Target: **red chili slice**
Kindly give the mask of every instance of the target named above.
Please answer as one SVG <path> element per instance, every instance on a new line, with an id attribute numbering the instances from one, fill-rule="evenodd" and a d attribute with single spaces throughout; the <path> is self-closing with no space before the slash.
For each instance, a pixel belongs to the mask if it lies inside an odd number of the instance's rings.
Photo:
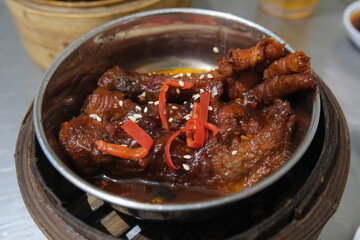
<path id="1" fill-rule="evenodd" d="M 137 148 L 131 148 L 116 144 L 108 143 L 102 140 L 100 140 L 95 142 L 96 146 L 97 144 L 97 149 L 107 154 L 122 158 L 133 160 L 145 157 L 148 153 L 147 149 L 143 147 Z"/>
<path id="2" fill-rule="evenodd" d="M 199 115 L 199 119 L 204 122 L 204 123 L 208 121 L 208 112 L 210 101 L 211 94 L 209 93 L 202 93 L 204 94 L 200 94 L 200 100 Z"/>
<path id="3" fill-rule="evenodd" d="M 179 167 L 175 166 L 171 158 L 171 155 L 170 150 L 171 144 L 175 138 L 181 134 L 183 132 L 185 132 L 191 129 L 193 127 L 191 126 L 187 126 L 177 131 L 170 136 L 165 146 L 165 157 L 167 165 L 172 169 L 175 170 L 179 169 Z"/>
<path id="4" fill-rule="evenodd" d="M 191 125 L 194 127 L 186 133 L 187 146 L 194 148 L 199 148 L 203 147 L 205 143 L 208 139 L 208 132 L 206 129 L 212 130 L 214 137 L 218 131 L 216 126 L 207 122 L 208 118 L 208 112 L 211 94 L 209 93 L 205 93 L 200 95 L 200 103 L 194 103 L 192 113 L 192 118 L 187 121 L 186 125 Z"/>
<path id="5" fill-rule="evenodd" d="M 168 85 L 164 83 L 164 84 L 161 88 L 159 96 L 159 113 L 160 117 L 163 127 L 166 131 L 169 131 L 168 123 L 165 111 L 166 101 L 166 93 L 169 87 Z"/>
<path id="6" fill-rule="evenodd" d="M 214 137 L 218 132 L 218 128 L 214 125 L 210 123 L 206 122 L 205 124 L 204 122 L 204 127 L 210 130 L 211 131 L 212 131 Z"/>
<path id="7" fill-rule="evenodd" d="M 152 146 L 154 142 L 152 138 L 140 127 L 133 121 L 129 120 L 120 127 L 124 130 L 142 146 L 139 148 L 131 148 L 116 144 L 108 143 L 102 140 L 96 141 L 97 148 L 98 150 L 108 154 L 122 158 L 129 159 L 133 160 L 145 157 L 148 153 Z"/>
<path id="8" fill-rule="evenodd" d="M 185 125 L 188 126 L 193 126 L 193 128 L 187 131 L 186 134 L 186 141 L 188 146 L 191 147 L 195 148 L 196 144 L 195 143 L 194 137 L 196 125 L 195 123 L 199 116 L 199 108 L 200 106 L 198 102 L 194 102 L 191 114 L 191 118 L 187 121 Z"/>
<path id="9" fill-rule="evenodd" d="M 208 113 L 209 109 L 210 101 L 211 94 L 209 93 L 202 93 L 204 94 L 200 94 L 200 104 L 199 115 L 199 119 L 204 123 L 206 123 L 208 120 Z M 204 142 L 208 140 L 208 131 L 205 131 L 204 136 Z"/>
<path id="10" fill-rule="evenodd" d="M 132 137 L 143 147 L 148 150 L 150 150 L 154 142 L 154 140 L 139 126 L 133 121 L 131 120 L 129 120 L 120 127 L 124 130 Z"/>

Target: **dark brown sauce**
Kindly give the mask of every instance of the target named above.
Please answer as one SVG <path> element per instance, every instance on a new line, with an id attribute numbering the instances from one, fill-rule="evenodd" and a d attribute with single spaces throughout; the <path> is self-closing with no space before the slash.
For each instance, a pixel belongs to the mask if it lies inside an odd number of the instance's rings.
<path id="1" fill-rule="evenodd" d="M 215 190 L 210 190 L 198 186 L 196 187 L 173 187 L 169 185 L 164 183 L 152 182 L 146 182 L 142 180 L 133 179 L 129 180 L 120 180 L 110 179 L 104 176 L 104 177 L 96 179 L 93 183 L 102 189 L 108 192 L 130 199 L 135 199 L 136 201 L 143 202 L 159 204 L 164 203 L 185 203 L 198 202 L 213 199 L 225 195 L 225 193 Z"/>
<path id="2" fill-rule="evenodd" d="M 359 31 L 360 31 L 360 11 L 358 11 L 351 15 L 350 20 L 353 26 Z"/>
<path id="3" fill-rule="evenodd" d="M 167 183 L 151 182 L 141 179 L 119 179 L 119 180 L 110 178 L 107 176 L 99 176 L 92 181 L 92 183 L 106 191 L 123 197 L 141 202 L 158 204 L 167 203 L 191 203 L 214 199 L 226 195 L 225 192 L 214 189 L 212 190 L 205 187 L 197 186 L 171 186 Z M 184 74 L 189 73 L 201 73 L 205 70 L 182 68 L 178 68 L 174 69 L 168 69 L 154 72 L 157 74 L 171 74 L 175 75 L 180 73 Z"/>

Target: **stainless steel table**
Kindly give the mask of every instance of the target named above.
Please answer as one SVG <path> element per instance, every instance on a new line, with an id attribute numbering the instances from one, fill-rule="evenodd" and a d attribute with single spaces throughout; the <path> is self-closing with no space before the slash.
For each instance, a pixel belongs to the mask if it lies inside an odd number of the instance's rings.
<path id="1" fill-rule="evenodd" d="M 321 0 L 315 15 L 307 19 L 294 21 L 285 21 L 268 16 L 257 9 L 257 1 L 243 0 L 193 0 L 193 7 L 209 9 L 228 12 L 256 22 L 270 29 L 288 41 L 294 48 L 303 50 L 312 57 L 312 65 L 314 70 L 329 86 L 337 98 L 346 116 L 351 134 L 352 142 L 352 148 L 350 172 L 345 191 L 338 210 L 325 227 L 320 237 L 323 240 L 351 239 L 360 224 L 360 95 L 360 51 L 348 39 L 342 24 L 342 14 L 346 4 L 341 0 Z M 1 138 L 0 145 L 0 192 L 0 239 L 45 239 L 44 235 L 39 230 L 29 215 L 22 200 L 17 183 L 15 165 L 13 156 L 18 132 L 22 119 L 40 84 L 43 73 L 29 58 L 22 45 L 9 13 L 3 1 L 0 0 L 0 115 L 1 122 L 0 127 Z"/>

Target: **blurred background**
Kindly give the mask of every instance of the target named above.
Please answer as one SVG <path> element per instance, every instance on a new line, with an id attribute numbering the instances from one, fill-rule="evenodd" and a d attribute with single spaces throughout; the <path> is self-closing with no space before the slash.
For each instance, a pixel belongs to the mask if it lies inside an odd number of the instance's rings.
<path id="1" fill-rule="evenodd" d="M 281 5 L 277 0 L 272 6 L 269 0 L 256 1 L 242 0 L 162 0 L 107 0 L 84 2 L 41 0 L 0 0 L 0 80 L 2 93 L 0 95 L 0 131 L 2 135 L 0 146 L 0 187 L 3 191 L 0 197 L 0 239 L 46 239 L 35 224 L 26 209 L 17 184 L 14 154 L 17 136 L 21 122 L 36 93 L 45 71 L 54 58 L 74 39 L 91 29 L 109 20 L 135 12 L 157 8 L 178 7 L 192 7 L 227 12 L 255 22 L 271 30 L 280 36 L 296 49 L 302 50 L 312 58 L 312 67 L 331 89 L 338 100 L 347 118 L 352 140 L 352 154 L 349 176 L 343 197 L 338 210 L 325 227 L 319 238 L 323 240 L 334 239 L 352 239 L 360 223 L 360 109 L 357 105 L 360 101 L 358 90 L 360 86 L 360 51 L 348 38 L 342 20 L 344 10 L 353 0 L 310 0 L 308 6 L 300 10 L 290 4 Z"/>

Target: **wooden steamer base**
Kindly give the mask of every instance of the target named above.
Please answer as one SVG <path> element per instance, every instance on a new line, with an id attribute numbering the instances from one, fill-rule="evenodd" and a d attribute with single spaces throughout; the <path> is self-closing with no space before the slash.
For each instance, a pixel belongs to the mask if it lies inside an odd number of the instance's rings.
<path id="1" fill-rule="evenodd" d="M 320 233 L 324 225 L 337 209 L 346 183 L 350 160 L 350 143 L 348 130 L 344 116 L 335 98 L 324 83 L 320 82 L 319 87 L 322 100 L 322 111 L 319 126 L 315 137 L 310 147 L 298 164 L 288 173 L 278 181 L 263 191 L 238 203 L 233 211 L 225 213 L 214 219 L 194 222 L 155 222 L 139 220 L 116 211 L 101 200 L 87 194 L 78 189 L 62 177 L 52 166 L 43 154 L 37 142 L 33 128 L 32 109 L 27 113 L 21 127 L 17 144 L 15 155 L 19 186 L 25 203 L 32 217 L 39 227 L 48 238 L 55 239 L 111 239 L 115 238 L 126 239 L 208 239 L 316 239 Z"/>

